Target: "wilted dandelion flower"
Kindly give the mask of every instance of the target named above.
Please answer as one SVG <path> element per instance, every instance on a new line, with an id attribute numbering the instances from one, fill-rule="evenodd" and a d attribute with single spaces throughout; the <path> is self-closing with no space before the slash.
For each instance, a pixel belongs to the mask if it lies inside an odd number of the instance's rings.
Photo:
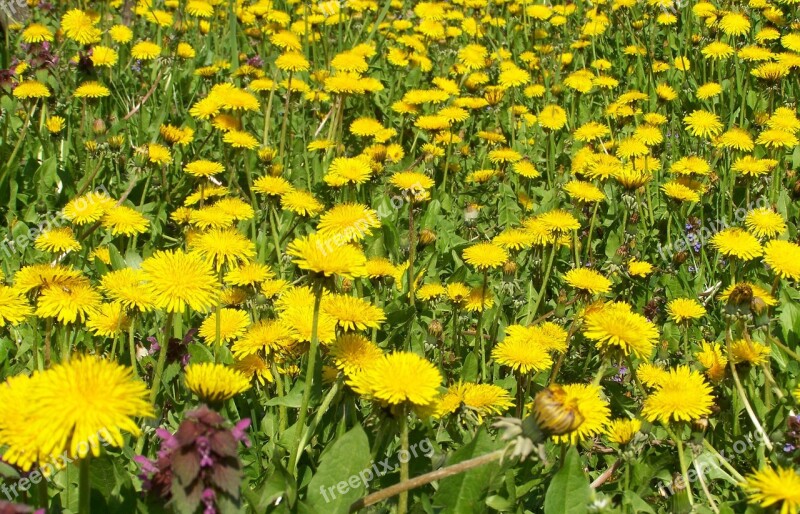
<path id="1" fill-rule="evenodd" d="M 250 379 L 244 374 L 230 367 L 220 364 L 208 363 L 186 365 L 184 380 L 187 388 L 204 401 L 215 403 L 223 402 L 251 388 Z"/>
<path id="2" fill-rule="evenodd" d="M 349 379 L 348 383 L 357 393 L 380 402 L 395 405 L 406 403 L 418 407 L 426 407 L 432 404 L 437 397 L 442 378 L 435 366 L 423 358 L 411 352 L 396 352 L 384 356 L 371 363 L 364 369 Z"/>
<path id="3" fill-rule="evenodd" d="M 702 318 L 706 313 L 705 309 L 697 300 L 689 298 L 678 298 L 668 303 L 667 308 L 671 319 L 677 323 L 682 323 L 694 319 Z"/>
<path id="4" fill-rule="evenodd" d="M 596 342 L 596 348 L 606 351 L 618 349 L 626 355 L 632 353 L 641 358 L 647 358 L 651 354 L 659 335 L 657 327 L 640 314 L 632 312 L 630 304 L 622 302 L 611 302 L 604 304 L 600 309 L 590 310 L 585 316 L 583 333 L 586 338 Z"/>
<path id="5" fill-rule="evenodd" d="M 756 237 L 739 228 L 734 227 L 724 229 L 713 236 L 710 241 L 711 245 L 719 251 L 723 255 L 735 257 L 746 261 L 751 260 L 761 255 L 763 251 L 760 243 Z"/>

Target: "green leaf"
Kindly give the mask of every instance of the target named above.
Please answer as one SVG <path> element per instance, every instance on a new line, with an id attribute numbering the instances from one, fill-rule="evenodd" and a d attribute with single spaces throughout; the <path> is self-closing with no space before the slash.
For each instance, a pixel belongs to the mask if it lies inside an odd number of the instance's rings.
<path id="1" fill-rule="evenodd" d="M 588 479 L 582 468 L 579 455 L 575 448 L 571 447 L 567 453 L 561 468 L 553 478 L 545 494 L 544 509 L 544 514 L 579 514 L 586 513 L 591 494 L 591 490 Z"/>
<path id="2" fill-rule="evenodd" d="M 281 405 L 293 408 L 299 408 L 302 403 L 303 392 L 301 387 L 295 387 L 283 397 L 275 397 L 266 402 L 265 406 L 277 406 Z"/>
<path id="3" fill-rule="evenodd" d="M 622 504 L 625 505 L 630 506 L 634 514 L 641 512 L 652 514 L 656 514 L 650 505 L 632 490 L 627 490 L 623 492 L 623 497 Z"/>
<path id="4" fill-rule="evenodd" d="M 459 514 L 470 514 L 485 511 L 485 502 L 483 498 L 489 486 L 492 477 L 499 467 L 496 463 L 490 463 L 447 478 L 441 481 L 439 489 L 433 499 L 435 505 L 446 507 L 448 513 Z M 447 462 L 448 466 L 480 456 L 497 449 L 497 443 L 491 439 L 482 427 L 474 439 L 454 453 Z"/>
<path id="5" fill-rule="evenodd" d="M 314 512 L 323 512 L 331 514 L 342 513 L 347 513 L 351 504 L 363 496 L 369 481 L 376 477 L 372 476 L 373 472 L 370 466 L 370 453 L 369 442 L 366 434 L 360 425 L 356 425 L 353 429 L 347 432 L 332 445 L 321 457 L 321 464 L 312 478 L 308 486 L 307 501 Z"/>

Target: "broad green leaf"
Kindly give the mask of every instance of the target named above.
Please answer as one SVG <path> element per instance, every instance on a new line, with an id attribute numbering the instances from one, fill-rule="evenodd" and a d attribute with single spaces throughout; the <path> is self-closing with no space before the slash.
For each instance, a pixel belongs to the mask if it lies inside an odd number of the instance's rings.
<path id="1" fill-rule="evenodd" d="M 332 514 L 347 513 L 350 505 L 364 495 L 370 481 L 375 478 L 370 463 L 370 455 L 369 442 L 366 434 L 359 424 L 339 438 L 322 456 L 320 465 L 309 484 L 306 500 L 313 511 Z"/>
<path id="2" fill-rule="evenodd" d="M 486 511 L 484 498 L 492 476 L 498 468 L 497 463 L 490 463 L 447 478 L 441 481 L 439 488 L 433 499 L 435 505 L 445 507 L 448 513 L 457 514 L 471 514 Z M 482 428 L 478 432 L 473 440 L 455 452 L 447 461 L 447 465 L 451 465 L 484 455 L 496 449 L 497 445 Z"/>
<path id="3" fill-rule="evenodd" d="M 571 447 L 567 453 L 561 468 L 552 479 L 545 495 L 544 508 L 544 514 L 581 514 L 587 512 L 587 506 L 591 497 L 591 490 L 588 479 L 582 468 L 581 460 L 576 448 Z"/>

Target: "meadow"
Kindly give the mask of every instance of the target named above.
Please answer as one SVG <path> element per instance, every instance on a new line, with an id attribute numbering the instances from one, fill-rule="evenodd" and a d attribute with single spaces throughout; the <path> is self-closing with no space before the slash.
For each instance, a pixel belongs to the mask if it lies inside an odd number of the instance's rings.
<path id="1" fill-rule="evenodd" d="M 800 176 L 800 3 L 796 0 L 610 0 L 551 3 L 538 0 L 324 0 L 0 0 L 4 40 L 0 66 L 0 513 L 540 513 L 800 513 Z"/>

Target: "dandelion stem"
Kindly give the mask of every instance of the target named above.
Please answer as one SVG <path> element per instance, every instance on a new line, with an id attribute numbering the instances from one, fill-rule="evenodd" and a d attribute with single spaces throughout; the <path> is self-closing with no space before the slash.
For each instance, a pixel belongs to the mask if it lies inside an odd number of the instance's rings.
<path id="1" fill-rule="evenodd" d="M 742 385 L 741 381 L 735 366 L 734 359 L 730 358 L 728 362 L 737 392 L 743 403 L 744 407 L 754 426 L 761 437 L 766 447 L 772 452 L 773 446 L 769 438 L 752 408 Z M 733 355 L 732 348 L 732 341 L 730 326 L 727 327 L 726 334 L 726 338 L 728 355 Z M 736 411 L 733 415 L 736 416 Z"/>
<path id="2" fill-rule="evenodd" d="M 131 318 L 129 329 L 129 347 L 131 363 L 131 368 L 132 366 L 134 376 L 138 378 L 138 373 L 136 357 L 135 338 L 135 314 Z"/>
<path id="3" fill-rule="evenodd" d="M 315 293 L 315 300 L 313 313 L 311 338 L 306 372 L 305 377 L 305 385 L 298 417 L 295 439 L 296 444 L 291 453 L 289 463 L 289 470 L 291 474 L 295 471 L 299 455 L 302 449 L 303 441 L 302 437 L 312 388 L 319 343 L 318 338 L 318 324 L 323 287 L 321 282 L 317 281 L 314 285 Z"/>
<path id="4" fill-rule="evenodd" d="M 550 252 L 547 265 L 540 289 L 537 299 L 532 310 L 529 310 L 527 318 L 527 322 L 538 313 L 538 310 L 544 298 L 550 274 L 552 270 L 555 254 L 557 250 L 556 245 L 559 244 L 555 240 Z"/>
<path id="5" fill-rule="evenodd" d="M 688 476 L 688 468 L 684 452 L 682 440 L 671 430 L 667 424 L 663 426 L 675 443 L 678 451 L 679 462 L 681 470 L 681 473 L 689 503 L 693 506 L 694 502 L 691 487 L 691 483 Z"/>
<path id="6" fill-rule="evenodd" d="M 150 403 L 155 403 L 159 390 L 166 360 L 174 315 L 174 312 L 170 312 L 167 317 L 163 338 L 156 366 L 154 377 L 151 388 Z"/>
<path id="7" fill-rule="evenodd" d="M 283 381 L 277 369 L 276 363 L 273 361 L 271 365 L 271 370 L 276 386 L 276 391 L 278 398 L 282 398 L 284 395 Z M 285 431 L 288 425 L 287 414 L 287 410 L 285 405 L 282 402 L 279 406 L 279 427 L 281 432 Z"/>
<path id="8" fill-rule="evenodd" d="M 79 503 L 78 514 L 90 514 L 90 497 L 91 493 L 90 480 L 90 456 L 88 455 L 80 460 L 79 469 Z"/>
<path id="9" fill-rule="evenodd" d="M 289 106 L 291 95 L 291 88 L 292 72 L 289 72 L 288 75 L 286 99 L 285 100 L 282 124 L 281 130 L 279 154 L 282 161 L 286 163 L 284 156 L 285 141 L 289 115 Z"/>
<path id="10" fill-rule="evenodd" d="M 484 302 L 486 294 L 488 278 L 488 269 L 485 269 L 483 275 L 483 280 L 481 294 L 481 303 L 476 330 L 475 350 L 476 358 L 479 360 L 481 368 L 481 374 L 482 382 L 486 380 L 485 344 L 482 334 L 482 329 L 485 303 Z"/>
<path id="11" fill-rule="evenodd" d="M 732 466 L 725 457 L 720 454 L 713 445 L 703 438 L 703 446 L 715 456 L 719 462 L 737 481 L 742 482 L 744 481 L 744 477 L 734 468 Z"/>
<path id="12" fill-rule="evenodd" d="M 412 308 L 414 307 L 414 263 L 416 242 L 413 211 L 414 207 L 413 198 L 409 205 L 409 255 L 408 276 L 408 280 L 409 302 Z"/>
<path id="13" fill-rule="evenodd" d="M 400 424 L 401 440 L 401 450 L 408 456 L 409 444 L 408 417 L 409 414 L 407 402 L 402 405 Z M 408 510 L 408 489 L 404 489 L 400 493 L 397 514 L 406 514 Z M 400 459 L 400 478 L 402 484 L 409 480 L 409 467 L 408 463 L 409 459 Z"/>

